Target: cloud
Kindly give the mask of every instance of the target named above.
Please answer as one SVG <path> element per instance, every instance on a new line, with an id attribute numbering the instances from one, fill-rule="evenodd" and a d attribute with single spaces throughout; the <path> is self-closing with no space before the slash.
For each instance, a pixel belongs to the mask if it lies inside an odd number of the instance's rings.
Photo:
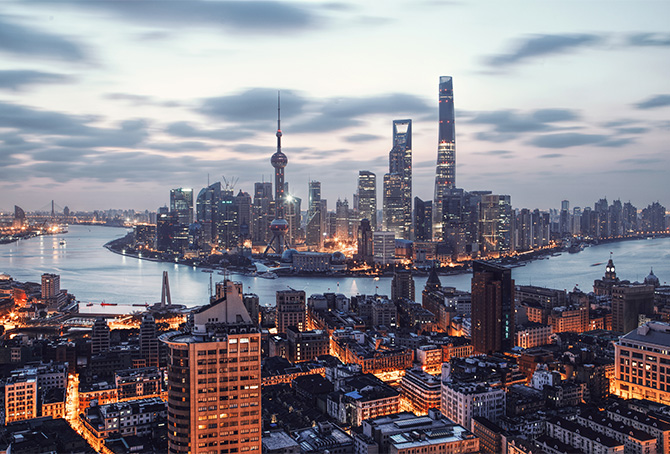
<path id="1" fill-rule="evenodd" d="M 615 129 L 617 132 L 623 134 L 641 134 L 645 133 L 649 131 L 649 128 L 641 127 L 620 127 Z"/>
<path id="2" fill-rule="evenodd" d="M 8 89 L 17 91 L 23 89 L 25 86 L 32 85 L 63 83 L 72 82 L 73 79 L 67 75 L 31 70 L 0 70 L 0 89 Z"/>
<path id="3" fill-rule="evenodd" d="M 165 130 L 168 134 L 179 137 L 190 138 L 208 138 L 229 141 L 252 138 L 255 134 L 247 130 L 242 130 L 238 128 L 222 129 L 215 129 L 211 130 L 201 129 L 186 121 L 170 123 Z"/>
<path id="4" fill-rule="evenodd" d="M 523 133 L 556 131 L 562 127 L 556 123 L 579 120 L 580 116 L 576 111 L 565 109 L 552 108 L 554 109 L 542 109 L 531 111 L 527 113 L 520 113 L 515 110 L 505 110 L 482 112 L 471 112 L 465 123 L 489 125 L 493 127 L 491 131 L 479 132 L 474 135 L 478 140 L 494 142 L 504 142 L 517 138 Z"/>
<path id="5" fill-rule="evenodd" d="M 566 156 L 566 155 L 559 153 L 553 153 L 549 154 L 546 154 L 538 156 L 540 158 L 545 159 L 549 159 L 560 158 Z"/>
<path id="6" fill-rule="evenodd" d="M 655 47 L 666 47 L 670 46 L 670 34 L 652 33 L 640 33 L 629 36 L 628 41 L 629 44 L 634 46 Z"/>
<path id="7" fill-rule="evenodd" d="M 265 88 L 252 88 L 237 94 L 204 99 L 197 110 L 202 114 L 234 123 L 264 122 L 273 121 L 277 118 L 277 90 Z M 301 113 L 307 102 L 299 93 L 288 90 L 281 90 L 285 94 L 282 98 L 282 117 L 291 118 Z"/>
<path id="8" fill-rule="evenodd" d="M 60 36 L 43 32 L 8 21 L 6 16 L 0 16 L 0 51 L 16 55 L 25 58 L 34 57 L 61 60 L 71 62 L 82 62 L 87 61 L 88 57 L 82 46 L 70 40 Z"/>
<path id="9" fill-rule="evenodd" d="M 161 27 L 173 30 L 177 27 L 181 29 L 186 28 L 207 27 L 241 33 L 269 35 L 292 33 L 314 28 L 321 24 L 321 19 L 312 12 L 314 8 L 303 7 L 291 2 L 275 1 L 255 1 L 251 2 L 194 0 L 184 1 L 165 1 L 153 0 L 131 1 L 72 1 L 48 0 L 43 3 L 67 4 L 81 8 L 108 12 L 124 20 L 154 27 Z"/>
<path id="10" fill-rule="evenodd" d="M 634 105 L 639 109 L 643 110 L 656 108 L 670 106 L 670 94 L 658 94 L 636 104 Z"/>
<path id="11" fill-rule="evenodd" d="M 507 150 L 491 150 L 489 151 L 474 152 L 473 154 L 481 155 L 496 156 L 507 156 L 515 154 L 511 151 Z"/>
<path id="12" fill-rule="evenodd" d="M 395 93 L 365 97 L 345 97 L 310 100 L 298 92 L 290 90 L 282 90 L 281 103 L 282 124 L 292 133 L 322 133 L 346 129 L 350 127 L 363 125 L 366 117 L 377 115 L 383 115 L 387 117 L 405 118 L 417 115 L 422 116 L 435 110 L 421 98 L 403 93 Z M 245 127 L 260 127 L 267 128 L 276 117 L 277 91 L 264 88 L 252 88 L 237 94 L 204 99 L 197 109 L 199 113 Z"/>
<path id="13" fill-rule="evenodd" d="M 547 134 L 538 136 L 529 141 L 530 144 L 544 148 L 566 148 L 587 145 L 594 145 L 602 147 L 620 147 L 634 141 L 629 138 L 616 139 L 612 140 L 610 135 L 573 133 L 556 133 L 554 134 Z"/>
<path id="14" fill-rule="evenodd" d="M 176 143 L 168 142 L 156 142 L 147 144 L 146 147 L 151 149 L 156 150 L 171 152 L 205 151 L 211 150 L 214 147 L 203 142 L 195 141 L 185 141 Z"/>
<path id="15" fill-rule="evenodd" d="M 344 140 L 350 143 L 357 143 L 373 141 L 382 139 L 382 137 L 378 135 L 362 133 L 360 134 L 355 134 L 344 137 Z"/>
<path id="16" fill-rule="evenodd" d="M 595 45 L 602 41 L 602 37 L 590 34 L 565 34 L 563 35 L 532 35 L 521 40 L 519 40 L 514 50 L 507 53 L 489 56 L 485 60 L 486 64 L 490 66 L 501 67 L 510 66 L 534 58 L 542 57 L 559 54 L 564 54 L 581 48 Z"/>
<path id="17" fill-rule="evenodd" d="M 160 101 L 151 96 L 123 93 L 109 93 L 102 96 L 106 99 L 122 101 L 125 101 L 137 106 L 144 105 L 154 105 L 164 107 L 181 107 L 182 103 L 175 101 Z"/>

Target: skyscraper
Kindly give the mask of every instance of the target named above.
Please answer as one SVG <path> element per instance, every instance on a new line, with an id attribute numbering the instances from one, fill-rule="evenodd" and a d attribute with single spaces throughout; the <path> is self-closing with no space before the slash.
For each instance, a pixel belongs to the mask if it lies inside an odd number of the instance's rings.
<path id="1" fill-rule="evenodd" d="M 254 195 L 252 211 L 253 212 L 252 239 L 253 244 L 266 244 L 270 237 L 269 230 L 271 215 L 271 207 L 273 203 L 272 187 L 272 183 L 268 182 L 256 182 L 254 186 Z"/>
<path id="2" fill-rule="evenodd" d="M 412 131 L 411 120 L 393 120 L 393 146 L 389 154 L 389 172 L 384 178 L 385 188 L 384 186 L 385 196 L 384 207 L 386 226 L 386 230 L 395 231 L 397 238 L 410 239 L 412 227 Z"/>
<path id="3" fill-rule="evenodd" d="M 216 182 L 201 190 L 198 194 L 196 201 L 196 221 L 202 225 L 203 241 L 210 244 L 216 241 L 217 237 L 216 224 L 218 205 L 221 199 L 221 182 Z"/>
<path id="4" fill-rule="evenodd" d="M 242 283 L 226 281 L 223 296 L 193 313 L 193 329 L 189 332 L 172 332 L 161 335 L 159 339 L 167 345 L 169 352 L 168 375 L 168 453 L 182 453 L 211 452 L 212 447 L 216 453 L 223 447 L 230 452 L 261 452 L 260 384 L 260 333 L 243 305 Z"/>
<path id="5" fill-rule="evenodd" d="M 145 362 L 145 366 L 150 367 L 159 367 L 159 348 L 158 333 L 154 317 L 148 312 L 143 316 L 140 328 L 140 356 Z"/>
<path id="6" fill-rule="evenodd" d="M 370 171 L 362 170 L 359 171 L 358 188 L 358 220 L 367 219 L 373 232 L 377 229 L 377 208 L 376 185 L 376 175 Z"/>
<path id="7" fill-rule="evenodd" d="M 105 319 L 100 317 L 95 320 L 92 330 L 91 341 L 91 354 L 95 355 L 110 349 L 110 329 Z"/>
<path id="8" fill-rule="evenodd" d="M 336 236 L 341 240 L 345 240 L 350 237 L 349 232 L 349 207 L 347 199 L 345 199 L 342 202 L 339 198 L 336 203 Z"/>
<path id="9" fill-rule="evenodd" d="M 325 220 L 322 214 L 321 193 L 321 183 L 318 181 L 310 181 L 308 187 L 308 208 L 306 230 L 306 244 L 311 247 L 321 249 L 323 242 L 323 238 L 324 224 Z"/>
<path id="10" fill-rule="evenodd" d="M 271 163 L 275 170 L 275 218 L 270 225 L 270 229 L 272 237 L 265 250 L 263 255 L 267 255 L 271 249 L 277 254 L 281 255 L 287 247 L 286 240 L 286 234 L 289 227 L 288 223 L 284 218 L 285 191 L 284 176 L 284 169 L 288 163 L 288 159 L 281 149 L 281 140 L 282 134 L 280 124 L 280 103 L 278 94 L 278 125 L 276 134 L 277 140 L 277 151 L 271 156 Z"/>
<path id="11" fill-rule="evenodd" d="M 472 309 L 471 333 L 472 343 L 475 353 L 489 354 L 505 351 L 514 346 L 515 313 L 514 306 L 514 282 L 511 277 L 511 269 L 486 262 L 473 261 L 473 274 L 471 287 Z"/>
<path id="12" fill-rule="evenodd" d="M 170 190 L 170 212 L 177 212 L 180 224 L 190 225 L 193 221 L 193 189 L 189 188 L 178 188 Z"/>
<path id="13" fill-rule="evenodd" d="M 453 84 L 451 76 L 441 76 L 439 82 L 439 125 L 437 162 L 434 197 L 433 212 L 433 239 L 442 241 L 442 200 L 446 189 L 455 188 L 455 117 L 453 99 Z"/>
<path id="14" fill-rule="evenodd" d="M 481 233 L 483 240 L 483 245 L 487 253 L 504 253 L 512 251 L 512 215 L 511 200 L 509 195 L 503 195 L 489 194 L 482 197 L 480 216 L 481 224 Z"/>
<path id="15" fill-rule="evenodd" d="M 432 201 L 423 201 L 418 197 L 414 197 L 414 241 L 430 241 L 432 238 Z"/>

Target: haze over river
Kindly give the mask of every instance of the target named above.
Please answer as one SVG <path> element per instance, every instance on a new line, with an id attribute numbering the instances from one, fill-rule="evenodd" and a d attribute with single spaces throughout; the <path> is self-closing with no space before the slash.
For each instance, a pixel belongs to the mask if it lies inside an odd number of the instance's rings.
<path id="1" fill-rule="evenodd" d="M 16 280 L 38 282 L 42 273 L 53 273 L 61 275 L 61 287 L 66 289 L 82 302 L 106 303 L 118 303 L 118 306 L 80 305 L 80 312 L 128 312 L 139 309 L 130 304 L 154 303 L 160 301 L 162 273 L 168 271 L 173 304 L 192 306 L 205 304 L 208 300 L 210 274 L 189 266 L 135 259 L 110 252 L 102 245 L 127 233 L 126 229 L 97 226 L 70 225 L 68 234 L 37 237 L 0 246 L 0 273 L 8 274 Z M 517 285 L 534 285 L 571 290 L 576 286 L 586 292 L 591 291 L 593 282 L 604 275 L 606 263 L 612 251 L 618 278 L 641 282 L 652 268 L 662 283 L 670 281 L 670 238 L 633 240 L 590 247 L 577 254 L 564 253 L 514 268 L 512 275 Z M 333 277 L 282 277 L 274 280 L 233 274 L 232 279 L 243 283 L 245 293 L 259 294 L 261 305 L 274 305 L 276 290 L 291 288 L 305 290 L 308 296 L 314 293 L 339 292 L 349 296 L 359 294 L 390 294 L 391 278 Z M 439 277 L 443 285 L 469 291 L 471 273 Z M 418 301 L 426 280 L 426 276 L 415 276 L 416 296 Z M 214 283 L 224 278 L 215 272 L 211 275 Z"/>

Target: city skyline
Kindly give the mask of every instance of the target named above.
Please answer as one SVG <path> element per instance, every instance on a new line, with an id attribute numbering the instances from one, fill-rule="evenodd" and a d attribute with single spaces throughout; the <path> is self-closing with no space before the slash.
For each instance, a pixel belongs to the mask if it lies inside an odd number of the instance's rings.
<path id="1" fill-rule="evenodd" d="M 670 6 L 656 2 L 621 2 L 614 4 L 571 4 L 423 2 L 358 5 L 345 3 L 317 5 L 305 2 L 201 2 L 139 3 L 58 1 L 29 4 L 8 1 L 0 21 L 7 36 L 0 44 L 4 64 L 0 70 L 0 146 L 3 211 L 18 205 L 31 212 L 52 200 L 75 211 L 111 206 L 153 210 L 167 204 L 169 188 L 206 188 L 208 179 L 239 178 L 236 188 L 252 193 L 255 181 L 271 181 L 276 92 L 282 90 L 286 152 L 292 156 L 286 176 L 292 194 L 307 200 L 308 180 L 320 180 L 323 199 L 352 198 L 360 170 L 369 170 L 381 178 L 388 164 L 389 128 L 397 117 L 413 120 L 413 194 L 424 200 L 433 199 L 438 131 L 438 105 L 435 92 L 440 76 L 453 76 L 456 119 L 456 170 L 458 187 L 511 195 L 514 208 L 557 208 L 565 198 L 574 206 L 588 206 L 600 198 L 630 200 L 640 209 L 667 193 L 666 181 L 669 95 L 666 79 L 670 41 L 663 18 Z M 397 53 L 404 55 L 403 66 L 398 66 Z"/>

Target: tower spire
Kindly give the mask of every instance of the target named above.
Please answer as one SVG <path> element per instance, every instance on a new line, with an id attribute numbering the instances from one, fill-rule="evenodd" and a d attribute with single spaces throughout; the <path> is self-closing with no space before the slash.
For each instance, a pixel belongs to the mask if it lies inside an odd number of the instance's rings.
<path id="1" fill-rule="evenodd" d="M 280 91 L 278 91 L 278 115 L 277 134 L 276 132 L 277 140 L 277 152 L 281 152 L 281 138 L 282 134 L 280 124 Z"/>

